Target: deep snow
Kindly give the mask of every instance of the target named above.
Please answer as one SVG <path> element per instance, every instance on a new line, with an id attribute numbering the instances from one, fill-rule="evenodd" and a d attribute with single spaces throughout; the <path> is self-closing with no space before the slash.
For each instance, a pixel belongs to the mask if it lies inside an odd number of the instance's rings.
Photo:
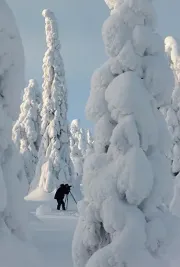
<path id="1" fill-rule="evenodd" d="M 41 216 L 36 220 L 36 216 L 31 223 L 32 238 L 34 244 L 40 252 L 48 267 L 49 266 L 54 266 L 69 267 L 73 266 L 72 262 L 71 249 L 72 240 L 77 220 L 77 214 L 73 212 L 67 212 L 69 211 L 64 212 L 60 211 L 60 212 L 55 211 L 48 214 Z"/>

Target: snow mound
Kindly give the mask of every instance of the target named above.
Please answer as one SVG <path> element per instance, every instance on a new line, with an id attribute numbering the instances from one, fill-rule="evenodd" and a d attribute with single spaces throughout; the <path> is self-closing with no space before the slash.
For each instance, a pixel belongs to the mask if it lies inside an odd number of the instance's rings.
<path id="1" fill-rule="evenodd" d="M 30 201 L 44 201 L 48 202 L 53 200 L 54 198 L 55 191 L 54 191 L 50 193 L 45 192 L 43 189 L 43 188 L 38 187 L 25 197 L 25 200 Z"/>
<path id="2" fill-rule="evenodd" d="M 39 257 L 39 251 L 31 245 L 26 242 L 22 242 L 12 235 L 13 236 L 8 236 L 5 238 L 4 234 L 2 234 L 0 244 L 1 256 L 0 265 L 3 267 L 17 266 L 20 267 L 24 266 L 28 267 L 32 267 L 32 266 L 36 267 L 40 267 L 42 266 L 47 267 L 47 265 L 42 256 L 42 258 Z"/>
<path id="3" fill-rule="evenodd" d="M 50 206 L 48 205 L 43 205 L 45 204 L 41 205 L 36 209 L 36 216 L 41 216 L 46 215 L 52 212 L 50 211 L 52 210 Z"/>

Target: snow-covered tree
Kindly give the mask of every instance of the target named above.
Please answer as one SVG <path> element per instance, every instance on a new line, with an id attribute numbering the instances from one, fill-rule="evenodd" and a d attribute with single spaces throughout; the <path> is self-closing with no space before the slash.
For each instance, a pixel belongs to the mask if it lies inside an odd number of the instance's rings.
<path id="1" fill-rule="evenodd" d="M 80 215 L 73 242 L 73 258 L 75 267 L 110 267 L 114 266 L 129 267 L 139 266 L 144 267 L 158 267 L 169 266 L 168 256 L 164 261 L 164 252 L 172 238 L 173 218 L 167 208 L 172 195 L 173 187 L 169 161 L 165 155 L 170 150 L 170 139 L 165 121 L 159 109 L 160 107 L 169 103 L 173 84 L 173 75 L 169 68 L 167 59 L 164 53 L 164 45 L 160 36 L 156 33 L 155 12 L 151 0 L 104 0 L 112 10 L 110 16 L 104 23 L 102 33 L 105 46 L 109 59 L 102 67 L 96 70 L 92 78 L 90 94 L 86 108 L 87 118 L 94 122 L 94 152 L 87 157 L 84 164 L 83 187 L 84 199 L 78 205 Z"/>
<path id="2" fill-rule="evenodd" d="M 87 147 L 86 151 L 86 155 L 88 155 L 93 152 L 94 147 L 93 146 L 94 141 L 90 130 L 88 128 L 86 132 Z"/>
<path id="3" fill-rule="evenodd" d="M 42 108 L 41 114 L 42 118 L 41 129 L 42 139 L 39 152 L 39 159 L 36 170 L 35 178 L 32 184 L 32 188 L 39 186 L 41 188 L 46 192 L 51 193 L 61 182 L 71 181 L 72 163 L 70 159 L 69 142 L 69 134 L 67 118 L 67 112 L 68 108 L 67 101 L 67 92 L 63 59 L 60 54 L 60 48 L 61 48 L 58 36 L 58 32 L 57 23 L 54 14 L 49 10 L 44 10 L 42 13 L 45 19 L 45 28 L 47 49 L 43 61 L 43 77 Z"/>
<path id="4" fill-rule="evenodd" d="M 39 89 L 36 80 L 30 80 L 28 86 L 24 90 L 23 101 L 20 107 L 20 115 L 13 128 L 12 136 L 13 140 L 21 154 L 23 158 L 25 170 L 29 185 L 31 183 L 34 177 L 36 165 L 38 160 L 38 154 L 40 139 L 40 111 L 41 99 Z"/>
<path id="5" fill-rule="evenodd" d="M 80 128 L 79 139 L 79 144 L 78 146 L 83 156 L 84 158 L 86 154 L 87 144 L 86 132 L 84 128 Z"/>
<path id="6" fill-rule="evenodd" d="M 176 176 L 180 171 L 180 48 L 177 41 L 172 37 L 168 36 L 165 40 L 165 50 L 167 54 L 172 71 L 173 69 L 175 83 L 172 94 L 171 100 L 171 104 L 161 109 L 162 112 L 165 117 L 171 137 L 172 141 L 171 152 L 169 155 L 172 161 L 172 173 Z"/>
<path id="7" fill-rule="evenodd" d="M 171 68 L 174 74 L 175 85 L 173 89 L 171 100 L 171 105 L 163 108 L 162 111 L 165 116 L 169 131 L 172 139 L 172 143 L 170 157 L 172 161 L 172 173 L 177 177 L 174 181 L 175 188 L 174 192 L 174 196 L 171 205 L 171 211 L 175 214 L 180 217 L 180 180 L 180 44 L 178 40 L 170 36 L 165 38 L 165 50 L 167 54 Z"/>
<path id="8" fill-rule="evenodd" d="M 0 220 L 1 224 L 0 245 L 0 266 L 9 267 L 16 266 L 20 267 L 26 265 L 26 267 L 35 266 L 35 267 L 40 266 L 37 256 L 31 254 L 31 246 L 27 243 L 28 239 L 27 231 L 28 217 L 24 209 L 23 192 L 21 189 L 20 177 L 18 177 L 18 168 L 19 160 L 15 146 L 12 140 L 12 122 L 17 119 L 21 92 L 24 86 L 24 56 L 22 44 L 13 14 L 4 0 L 0 0 Z"/>
<path id="9" fill-rule="evenodd" d="M 71 132 L 70 141 L 71 159 L 73 163 L 74 167 L 74 172 L 75 176 L 80 176 L 82 179 L 83 171 L 83 166 L 85 158 L 85 157 L 93 151 L 93 140 L 92 135 L 89 129 L 85 129 L 80 127 L 80 121 L 77 119 L 75 119 L 71 122 L 70 127 L 70 134 Z"/>
<path id="10" fill-rule="evenodd" d="M 70 140 L 70 154 L 74 169 L 74 177 L 77 181 L 77 179 L 81 181 L 82 180 L 83 168 L 83 157 L 82 152 L 79 146 L 80 134 L 80 123 L 78 119 L 75 119 L 71 122 L 70 127 L 70 135 L 71 133 Z"/>

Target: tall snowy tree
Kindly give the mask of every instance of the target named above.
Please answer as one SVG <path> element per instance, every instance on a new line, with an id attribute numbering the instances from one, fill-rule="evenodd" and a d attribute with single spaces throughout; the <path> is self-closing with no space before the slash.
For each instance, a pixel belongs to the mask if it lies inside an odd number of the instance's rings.
<path id="1" fill-rule="evenodd" d="M 24 90 L 23 101 L 20 107 L 20 113 L 19 117 L 14 126 L 12 134 L 13 140 L 21 154 L 23 158 L 25 170 L 29 185 L 31 183 L 34 177 L 36 165 L 38 160 L 38 153 L 40 141 L 40 112 L 41 98 L 38 86 L 36 80 L 30 80 L 28 86 Z"/>
<path id="2" fill-rule="evenodd" d="M 43 61 L 43 80 L 44 78 L 42 97 L 42 110 L 41 114 L 42 118 L 41 129 L 42 139 L 39 152 L 39 161 L 36 170 L 35 178 L 32 184 L 32 188 L 37 186 L 41 188 L 46 192 L 51 193 L 60 183 L 72 180 L 71 179 L 72 165 L 70 158 L 69 143 L 69 134 L 67 118 L 67 111 L 68 107 L 67 102 L 67 92 L 63 59 L 60 54 L 60 48 L 61 48 L 58 36 L 58 32 L 57 23 L 54 14 L 49 10 L 44 10 L 42 13 L 45 19 L 45 28 L 47 49 Z"/>
<path id="3" fill-rule="evenodd" d="M 169 68 L 165 54 L 163 41 L 155 31 L 156 23 L 155 12 L 151 0 L 104 0 L 112 10 L 110 17 L 105 21 L 102 31 L 103 39 L 109 60 L 100 68 L 96 70 L 92 78 L 90 95 L 86 108 L 87 117 L 95 123 L 94 132 L 94 147 L 95 151 L 86 158 L 84 167 L 83 184 L 84 199 L 78 205 L 80 215 L 73 242 L 73 253 L 74 267 L 110 267 L 115 266 L 133 267 L 138 266 L 145 267 L 160 267 L 169 266 L 168 256 L 165 260 L 164 253 L 171 239 L 173 218 L 166 208 L 172 196 L 172 179 L 170 169 L 170 163 L 165 155 L 170 148 L 170 139 L 165 121 L 159 110 L 160 107 L 169 103 L 173 84 L 173 76 Z"/>
<path id="4" fill-rule="evenodd" d="M 41 266 L 36 255 L 32 255 L 31 251 L 31 247 L 28 243 L 27 227 L 28 223 L 28 217 L 25 211 L 23 201 L 23 193 L 21 189 L 21 184 L 18 175 L 18 163 L 17 152 L 12 141 L 12 122 L 17 119 L 20 102 L 20 95 L 24 85 L 24 56 L 22 44 L 13 14 L 4 0 L 0 0 L 0 220 L 1 224 L 0 247 L 0 266 L 9 267 L 16 266 L 20 267 L 26 265 L 26 267 L 35 266 Z"/>

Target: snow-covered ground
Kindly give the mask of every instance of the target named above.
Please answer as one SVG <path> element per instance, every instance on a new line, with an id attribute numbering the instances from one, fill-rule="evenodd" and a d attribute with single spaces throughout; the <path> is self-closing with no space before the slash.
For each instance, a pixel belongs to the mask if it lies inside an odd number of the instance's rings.
<path id="1" fill-rule="evenodd" d="M 29 195 L 25 197 L 26 203 L 26 207 L 29 213 L 30 228 L 33 244 L 39 251 L 42 255 L 43 260 L 45 260 L 46 266 L 49 266 L 56 267 L 54 266 L 69 267 L 73 266 L 71 252 L 72 240 L 76 225 L 78 216 L 76 204 L 70 194 L 68 198 L 68 211 L 57 211 L 56 209 L 57 203 L 54 199 L 54 192 L 48 194 L 41 189 L 43 188 L 37 188 L 36 190 L 32 191 Z M 74 193 L 73 190 L 72 188 L 72 193 Z"/>
<path id="2" fill-rule="evenodd" d="M 65 267 L 69 267 L 73 266 L 72 262 L 71 249 L 72 239 L 76 224 L 77 220 L 77 214 L 74 212 L 62 212 L 52 211 L 51 213 L 38 217 L 38 219 L 31 222 L 31 228 L 33 239 L 33 244 L 37 247 L 48 266 L 52 266 L 53 267 L 58 266 Z"/>

